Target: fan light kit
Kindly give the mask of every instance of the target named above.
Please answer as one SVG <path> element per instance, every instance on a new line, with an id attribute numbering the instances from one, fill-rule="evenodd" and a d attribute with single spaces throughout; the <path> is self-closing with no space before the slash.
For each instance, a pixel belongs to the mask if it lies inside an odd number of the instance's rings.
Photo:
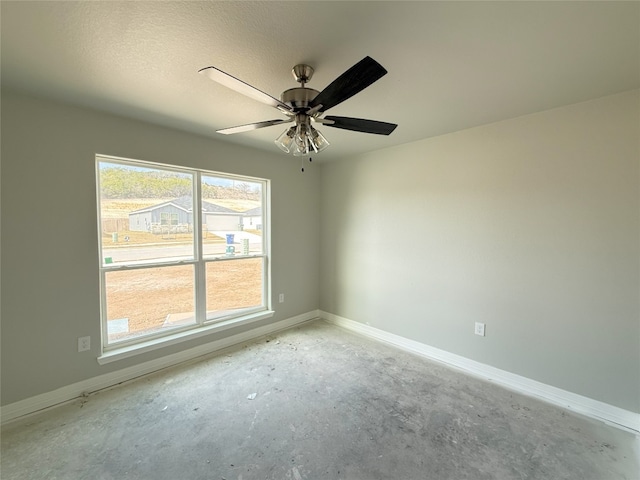
<path id="1" fill-rule="evenodd" d="M 284 91 L 279 100 L 232 76 L 212 66 L 201 69 L 199 73 L 205 74 L 211 79 L 229 88 L 275 108 L 287 116 L 287 119 L 276 119 L 217 130 L 220 134 L 235 134 L 275 125 L 294 122 L 295 124 L 286 130 L 275 140 L 275 144 L 286 153 L 291 153 L 296 156 L 305 156 L 325 150 L 330 144 L 323 134 L 311 125 L 312 122 L 336 128 L 388 136 L 397 126 L 396 124 L 364 119 L 336 116 L 320 117 L 326 111 L 358 93 L 385 75 L 387 71 L 378 63 L 370 57 L 366 57 L 337 78 L 321 92 L 304 86 L 312 77 L 314 70 L 309 65 L 299 64 L 292 69 L 293 76 L 301 86 Z"/>

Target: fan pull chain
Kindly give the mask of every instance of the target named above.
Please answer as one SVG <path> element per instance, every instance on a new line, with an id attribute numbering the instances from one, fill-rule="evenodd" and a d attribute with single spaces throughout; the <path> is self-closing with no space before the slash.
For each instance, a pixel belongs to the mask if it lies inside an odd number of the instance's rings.
<path id="1" fill-rule="evenodd" d="M 301 172 L 303 173 L 305 172 L 304 165 L 304 159 L 301 159 Z M 311 163 L 312 161 L 312 157 L 309 157 L 309 162 Z"/>

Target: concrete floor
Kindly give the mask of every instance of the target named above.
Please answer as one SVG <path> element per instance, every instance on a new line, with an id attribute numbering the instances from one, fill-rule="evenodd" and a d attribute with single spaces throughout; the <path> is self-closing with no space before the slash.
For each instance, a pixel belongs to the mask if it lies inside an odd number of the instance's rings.
<path id="1" fill-rule="evenodd" d="M 9 425 L 2 431 L 2 479 L 105 479 L 193 480 L 306 479 L 435 479 L 522 479 L 637 480 L 640 476 L 633 452 L 638 441 L 634 435 L 515 393 L 318 321 L 197 362 L 176 367 L 78 400 Z"/>

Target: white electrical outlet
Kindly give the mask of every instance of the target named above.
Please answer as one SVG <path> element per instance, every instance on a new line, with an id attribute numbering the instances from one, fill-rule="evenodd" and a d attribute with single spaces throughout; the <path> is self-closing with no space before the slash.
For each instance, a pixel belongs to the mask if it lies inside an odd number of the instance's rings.
<path id="1" fill-rule="evenodd" d="M 279 296 L 279 303 L 284 303 L 285 299 L 284 301 L 284 293 L 280 293 Z"/>
<path id="2" fill-rule="evenodd" d="M 484 323 L 476 322 L 475 325 L 475 334 L 481 336 L 485 336 L 485 325 Z"/>
<path id="3" fill-rule="evenodd" d="M 78 352 L 81 352 L 90 350 L 90 336 L 86 336 L 84 337 L 79 337 L 78 340 Z"/>

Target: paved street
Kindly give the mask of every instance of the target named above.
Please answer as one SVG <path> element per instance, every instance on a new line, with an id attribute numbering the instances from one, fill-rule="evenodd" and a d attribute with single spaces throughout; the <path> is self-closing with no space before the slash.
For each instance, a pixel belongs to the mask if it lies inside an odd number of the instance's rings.
<path id="1" fill-rule="evenodd" d="M 170 261 L 190 258 L 193 254 L 193 246 L 186 244 L 171 244 L 169 239 L 165 245 L 161 243 L 143 246 L 129 246 L 125 243 L 120 243 L 113 247 L 105 243 L 103 246 L 103 254 L 105 258 L 111 258 L 112 263 L 116 264 L 124 262 L 134 262 L 162 258 Z M 262 240 L 260 236 L 245 232 L 230 232 L 213 232 L 218 236 L 225 239 L 227 234 L 234 234 L 234 242 L 232 245 L 235 250 L 235 255 L 242 255 L 242 239 L 248 239 L 250 247 L 250 254 L 257 254 L 262 253 Z M 226 255 L 228 245 L 224 243 L 203 244 L 204 256 L 213 256 Z"/>

